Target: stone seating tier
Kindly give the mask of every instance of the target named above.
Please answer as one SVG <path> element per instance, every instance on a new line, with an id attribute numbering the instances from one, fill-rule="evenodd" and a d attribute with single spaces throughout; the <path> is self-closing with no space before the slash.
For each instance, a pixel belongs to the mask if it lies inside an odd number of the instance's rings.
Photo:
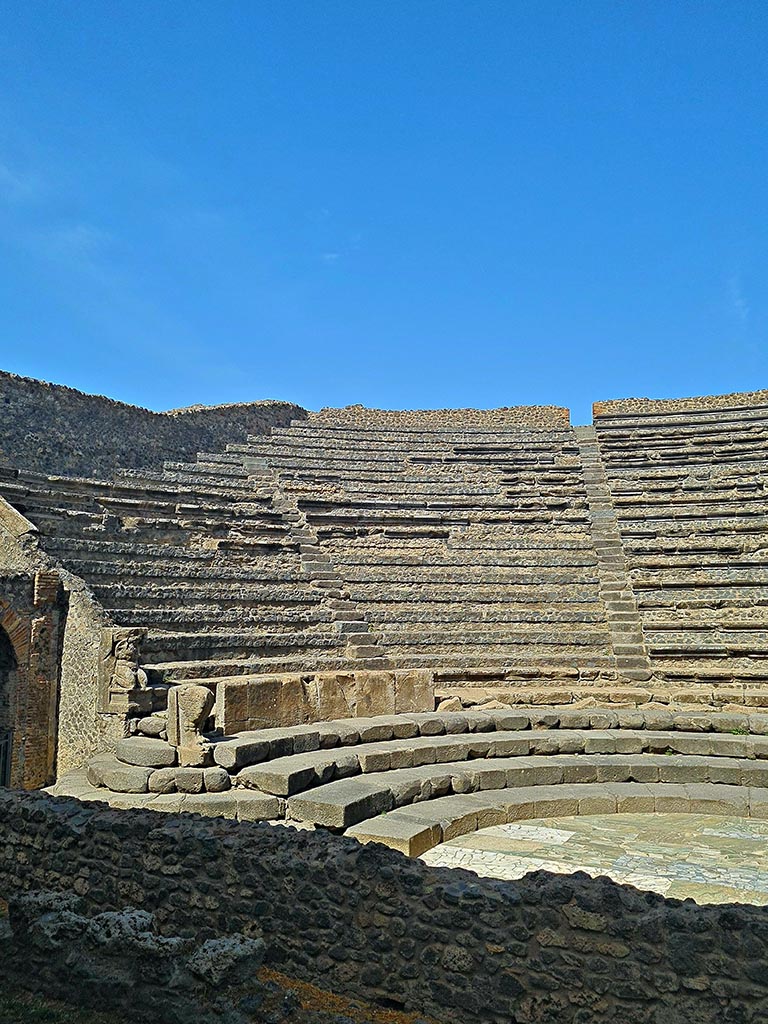
<path id="1" fill-rule="evenodd" d="M 316 725 L 254 731 L 211 741 L 207 769 L 176 768 L 175 749 L 165 740 L 138 735 L 118 742 L 116 755 L 98 755 L 89 766 L 89 782 L 121 792 L 221 791 L 231 785 L 254 789 L 271 796 L 290 798 L 311 790 L 307 799 L 316 803 L 353 790 L 339 786 L 332 780 L 374 775 L 376 784 L 393 794 L 394 805 L 406 799 L 387 786 L 404 784 L 407 801 L 428 798 L 435 779 L 464 773 L 454 788 L 484 788 L 503 775 L 474 776 L 477 759 L 515 759 L 514 768 L 539 768 L 560 765 L 554 761 L 541 762 L 536 758 L 565 756 L 565 765 L 577 754 L 578 771 L 587 771 L 586 755 L 598 755 L 599 764 L 608 764 L 606 756 L 616 754 L 625 772 L 628 755 L 641 755 L 634 781 L 680 781 L 666 769 L 683 762 L 695 772 L 681 781 L 733 782 L 740 785 L 759 785 L 753 764 L 739 764 L 739 773 L 727 772 L 723 759 L 768 759 L 768 714 L 701 712 L 674 713 L 657 710 L 621 709 L 616 711 L 552 708 L 411 714 L 337 720 Z M 464 779 L 466 763 L 473 765 L 470 783 Z M 301 819 L 309 820 L 308 805 L 301 804 Z M 768 783 L 768 768 L 758 777 Z M 419 779 L 427 788 L 412 788 Z M 706 764 L 714 757 L 720 766 Z M 316 823 L 334 824 L 320 817 Z"/>
<path id="2" fill-rule="evenodd" d="M 608 403 L 609 416 L 596 409 L 595 424 L 648 651 L 658 679 L 696 682 L 707 678 L 768 679 L 768 567 L 763 552 L 768 519 L 768 406 L 726 406 L 717 400 L 691 400 L 685 403 Z"/>

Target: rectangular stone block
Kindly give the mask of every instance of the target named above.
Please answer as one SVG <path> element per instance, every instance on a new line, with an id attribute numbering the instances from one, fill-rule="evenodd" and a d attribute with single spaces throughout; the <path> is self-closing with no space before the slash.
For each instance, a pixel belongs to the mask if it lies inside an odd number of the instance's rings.
<path id="1" fill-rule="evenodd" d="M 218 741 L 212 750 L 215 763 L 229 770 L 235 770 L 245 766 L 263 761 L 269 756 L 269 742 L 257 733 L 242 733 L 239 737 L 224 738 Z"/>
<path id="2" fill-rule="evenodd" d="M 226 734 L 231 734 L 241 732 L 250 728 L 248 716 L 249 712 L 248 679 L 222 679 L 217 681 L 215 712 L 216 725 Z"/>
<path id="3" fill-rule="evenodd" d="M 405 671 L 399 671 L 395 673 L 394 684 L 394 711 L 398 714 L 408 712 L 430 712 L 434 710 L 435 704 L 433 674 L 430 670 L 416 669 Z"/>
<path id="4" fill-rule="evenodd" d="M 376 842 L 409 856 L 416 858 L 441 841 L 441 830 L 438 824 L 406 816 L 407 812 L 399 811 L 397 815 L 366 821 L 347 830 L 346 835 L 364 843 Z"/>
<path id="5" fill-rule="evenodd" d="M 655 809 L 655 786 L 647 786 L 637 783 L 626 786 L 617 786 L 615 790 L 617 809 L 617 813 L 653 813 Z"/>
<path id="6" fill-rule="evenodd" d="M 273 675 L 250 680 L 248 691 L 248 718 L 252 729 L 283 727 L 309 723 L 312 717 L 307 691 L 301 677 L 297 675 Z"/>
<path id="7" fill-rule="evenodd" d="M 749 812 L 751 817 L 762 820 L 768 820 L 768 791 L 761 788 L 750 788 L 748 792 L 749 806 Z"/>
<path id="8" fill-rule="evenodd" d="M 352 779 L 332 783 L 315 794 L 309 793 L 291 797 L 287 804 L 289 816 L 295 820 L 304 821 L 333 828 L 346 828 L 390 809 L 393 805 L 393 798 L 391 792 L 380 784 L 371 783 L 364 779 Z"/>
<path id="9" fill-rule="evenodd" d="M 539 818 L 569 816 L 578 814 L 578 796 L 569 794 L 570 787 L 562 785 L 553 787 L 547 786 L 538 787 L 534 800 L 535 816 Z"/>
<path id="10" fill-rule="evenodd" d="M 565 765 L 563 769 L 564 774 L 563 777 L 565 783 L 570 784 L 590 784 L 597 781 L 597 766 L 593 763 L 586 761 L 583 763 L 578 763 Z"/>
<path id="11" fill-rule="evenodd" d="M 579 815 L 594 815 L 615 813 L 617 806 L 617 800 L 615 794 L 603 792 L 585 796 L 579 796 L 578 801 L 578 811 Z"/>
<path id="12" fill-rule="evenodd" d="M 749 816 L 749 794 L 747 790 L 736 786 L 721 786 L 697 784 L 693 784 L 685 787 L 690 804 L 690 810 L 696 813 L 731 816 Z"/>
<path id="13" fill-rule="evenodd" d="M 258 790 L 276 796 L 287 797 L 304 790 L 316 781 L 315 767 L 311 764 L 307 764 L 300 755 L 296 758 L 291 757 L 279 759 L 283 764 L 277 768 L 277 762 L 267 762 L 262 765 L 249 766 L 241 770 L 236 778 L 238 786 Z"/>
<path id="14" fill-rule="evenodd" d="M 389 671 L 365 671 L 355 673 L 355 693 L 356 703 L 355 712 L 358 717 L 371 717 L 381 715 L 391 715 L 395 713 L 395 680 L 394 673 Z"/>
<path id="15" fill-rule="evenodd" d="M 283 807 L 281 801 L 276 797 L 245 790 L 236 792 L 237 815 L 238 821 L 261 821 L 278 819 L 283 817 Z"/>
<path id="16" fill-rule="evenodd" d="M 343 719 L 354 716 L 356 712 L 355 679 L 354 673 L 329 673 L 316 673 L 310 681 L 308 689 L 313 718 L 317 721 L 329 721 L 337 719 Z"/>

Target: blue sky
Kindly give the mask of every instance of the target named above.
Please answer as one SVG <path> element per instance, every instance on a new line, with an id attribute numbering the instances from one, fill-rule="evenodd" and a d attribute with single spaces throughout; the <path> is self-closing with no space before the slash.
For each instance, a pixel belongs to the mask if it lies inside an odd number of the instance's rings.
<path id="1" fill-rule="evenodd" d="M 284 397 L 313 408 L 354 403 L 399 408 L 555 403 L 570 406 L 575 422 L 589 422 L 592 400 L 640 395 L 660 397 L 768 387 L 768 5 L 763 2 L 615 2 L 567 0 L 273 0 L 0 1 L 0 367 L 160 409 L 196 403 Z"/>

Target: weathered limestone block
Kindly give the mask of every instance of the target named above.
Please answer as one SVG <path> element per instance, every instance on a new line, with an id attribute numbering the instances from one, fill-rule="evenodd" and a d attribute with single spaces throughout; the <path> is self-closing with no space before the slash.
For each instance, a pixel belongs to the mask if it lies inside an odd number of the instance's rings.
<path id="1" fill-rule="evenodd" d="M 344 828 L 389 810 L 393 805 L 393 798 L 389 790 L 382 789 L 381 785 L 362 779 L 346 779 L 328 785 L 316 795 L 309 793 L 292 797 L 287 801 L 290 818 L 334 828 Z"/>
<path id="2" fill-rule="evenodd" d="M 192 767 L 184 767 L 175 769 L 175 780 L 177 790 L 182 793 L 197 794 L 202 793 L 204 789 L 204 778 L 203 769 Z"/>
<path id="3" fill-rule="evenodd" d="M 137 724 L 137 731 L 144 736 L 153 737 L 159 737 L 166 732 L 167 722 L 165 718 L 153 715 L 140 719 Z"/>
<path id="4" fill-rule="evenodd" d="M 436 710 L 439 712 L 461 712 L 463 708 L 462 702 L 458 696 L 453 696 L 444 699 L 439 702 Z"/>
<path id="5" fill-rule="evenodd" d="M 148 780 L 152 773 L 152 768 L 127 765 L 114 758 L 111 763 L 105 761 L 101 763 L 99 767 L 102 785 L 115 792 L 128 793 L 145 793 L 148 789 Z"/>
<path id="6" fill-rule="evenodd" d="M 273 820 L 282 817 L 282 807 L 281 802 L 277 797 L 247 790 L 236 790 L 237 818 L 241 821 L 260 821 Z"/>
<path id="7" fill-rule="evenodd" d="M 270 754 L 270 741 L 260 733 L 254 732 L 231 737 L 225 737 L 216 743 L 213 750 L 214 761 L 224 769 L 235 770 L 246 765 L 258 763 L 267 759 Z"/>
<path id="8" fill-rule="evenodd" d="M 231 788 L 231 779 L 228 772 L 223 768 L 216 766 L 203 769 L 204 788 L 207 792 L 214 793 L 223 792 Z"/>
<path id="9" fill-rule="evenodd" d="M 158 768 L 169 767 L 175 764 L 177 755 L 176 749 L 167 742 L 157 739 L 138 735 L 118 740 L 115 753 L 118 760 L 126 764 L 145 767 Z"/>
<path id="10" fill-rule="evenodd" d="M 237 801 L 233 792 L 208 793 L 203 791 L 202 793 L 185 795 L 181 797 L 182 803 L 180 809 L 186 812 L 199 814 L 208 817 L 221 817 L 235 820 L 237 816 Z"/>
<path id="11" fill-rule="evenodd" d="M 428 712 L 433 710 L 435 705 L 433 672 L 426 670 L 415 670 L 395 672 L 395 713 L 414 712 Z"/>
<path id="12" fill-rule="evenodd" d="M 172 687 L 168 692 L 168 736 L 170 744 L 177 748 L 180 766 L 201 767 L 209 761 L 210 754 L 202 734 L 202 728 L 214 705 L 214 694 L 206 687 L 195 685 L 183 685 Z"/>
<path id="13" fill-rule="evenodd" d="M 361 717 L 372 717 L 380 715 L 391 715 L 395 713 L 395 677 L 393 672 L 386 671 L 356 672 L 356 716 Z"/>
<path id="14" fill-rule="evenodd" d="M 251 679 L 248 686 L 248 720 L 251 728 L 269 728 L 305 724 L 311 720 L 310 706 L 308 692 L 300 675 L 275 675 Z"/>
<path id="15" fill-rule="evenodd" d="M 163 794 L 176 793 L 176 768 L 160 768 L 151 774 L 148 781 L 148 788 L 151 793 Z"/>
<path id="16" fill-rule="evenodd" d="M 355 677 L 353 673 L 316 673 L 310 683 L 310 698 L 313 710 L 313 717 L 318 721 L 327 721 L 346 718 L 354 715 L 356 706 L 356 688 Z"/>
<path id="17" fill-rule="evenodd" d="M 245 731 L 251 727 L 248 718 L 249 711 L 248 694 L 249 678 L 225 678 L 217 680 L 216 697 L 216 708 L 215 712 L 217 725 L 227 734 L 233 734 Z"/>

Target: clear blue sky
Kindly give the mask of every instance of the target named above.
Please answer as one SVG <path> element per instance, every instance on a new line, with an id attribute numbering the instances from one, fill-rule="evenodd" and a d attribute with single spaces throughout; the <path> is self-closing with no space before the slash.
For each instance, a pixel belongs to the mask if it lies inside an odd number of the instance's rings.
<path id="1" fill-rule="evenodd" d="M 591 400 L 639 395 L 660 397 L 768 387 L 768 5 L 763 1 L 490 0 L 152 0 L 0 0 L 0 367 L 160 409 L 194 403 L 285 397 L 313 408 L 359 402 L 393 408 L 557 403 L 571 407 L 575 423 L 589 421 Z"/>

